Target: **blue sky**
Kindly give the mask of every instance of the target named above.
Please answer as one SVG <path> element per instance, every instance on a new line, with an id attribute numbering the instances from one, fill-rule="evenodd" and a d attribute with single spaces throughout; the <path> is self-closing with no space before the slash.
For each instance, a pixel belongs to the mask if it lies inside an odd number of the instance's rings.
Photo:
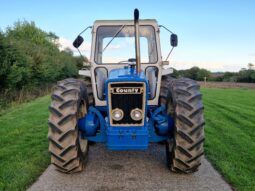
<path id="1" fill-rule="evenodd" d="M 141 0 L 117 1 L 113 0 L 103 1 L 84 1 L 78 0 L 74 1 L 60 0 L 44 0 L 40 1 L 30 0 L 1 0 L 0 7 L 0 27 L 3 31 L 7 26 L 11 26 L 15 21 L 24 19 L 30 21 L 35 21 L 37 26 L 46 31 L 52 31 L 62 38 L 68 41 L 72 41 L 81 30 L 87 26 L 93 24 L 94 20 L 101 19 L 132 19 L 133 15 L 133 9 L 137 7 L 140 11 L 140 19 L 153 18 L 157 19 L 159 23 L 168 27 L 173 31 L 178 34 L 179 40 L 179 45 L 174 51 L 170 59 L 170 64 L 177 69 L 189 68 L 193 66 L 197 66 L 209 69 L 213 71 L 237 71 L 243 67 L 247 67 L 247 63 L 255 63 L 255 1 L 250 0 L 233 0 L 183 1 L 171 1 Z M 163 57 L 167 55 L 169 48 L 169 35 L 162 32 L 161 43 L 162 47 Z M 88 43 L 90 40 L 90 33 L 86 33 L 85 39 Z"/>

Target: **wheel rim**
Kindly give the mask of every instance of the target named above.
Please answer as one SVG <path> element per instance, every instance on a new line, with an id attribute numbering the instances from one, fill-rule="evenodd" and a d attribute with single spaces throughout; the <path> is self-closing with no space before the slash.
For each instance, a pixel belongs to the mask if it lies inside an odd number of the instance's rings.
<path id="1" fill-rule="evenodd" d="M 83 117 L 87 114 L 87 110 L 86 103 L 82 100 L 80 105 L 79 108 L 78 117 L 79 119 Z"/>
<path id="2" fill-rule="evenodd" d="M 87 151 L 88 144 L 88 140 L 84 139 L 81 137 L 81 133 L 79 131 L 79 142 L 80 148 L 83 154 L 84 153 Z"/>
<path id="3" fill-rule="evenodd" d="M 82 153 L 85 153 L 87 151 L 88 147 L 88 140 L 82 138 L 82 132 L 78 130 L 78 134 L 79 134 L 78 136 L 79 146 Z M 80 105 L 79 108 L 78 116 L 78 120 L 85 116 L 87 114 L 87 110 L 86 103 L 82 100 Z"/>

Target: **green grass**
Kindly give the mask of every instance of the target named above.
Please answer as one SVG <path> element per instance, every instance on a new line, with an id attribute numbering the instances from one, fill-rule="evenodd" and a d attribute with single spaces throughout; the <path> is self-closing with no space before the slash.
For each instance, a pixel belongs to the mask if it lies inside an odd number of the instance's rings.
<path id="1" fill-rule="evenodd" d="M 48 107 L 50 100 L 49 95 L 35 100 L 29 103 L 25 103 L 5 111 L 5 113 L 1 112 L 0 117 L 0 190 L 25 190 L 29 185 L 33 183 L 36 179 L 45 169 L 49 165 L 50 161 L 47 149 L 48 145 L 47 136 L 47 129 Z"/>
<path id="2" fill-rule="evenodd" d="M 205 106 L 206 124 L 206 141 L 205 148 L 206 156 L 231 185 L 238 190 L 255 190 L 255 90 L 229 89 L 202 89 L 203 101 Z M 47 108 L 50 102 L 49 95 L 31 102 L 23 104 L 0 113 L 0 190 L 25 190 L 28 186 L 32 184 L 48 165 L 50 161 L 47 149 L 48 145 L 47 136 L 47 124 L 48 112 Z"/>
<path id="3" fill-rule="evenodd" d="M 205 146 L 206 156 L 213 164 L 218 171 L 224 176 L 226 180 L 238 190 L 255 190 L 255 90 L 229 89 L 202 89 L 203 96 L 203 100 L 205 108 L 206 124 L 206 142 Z"/>

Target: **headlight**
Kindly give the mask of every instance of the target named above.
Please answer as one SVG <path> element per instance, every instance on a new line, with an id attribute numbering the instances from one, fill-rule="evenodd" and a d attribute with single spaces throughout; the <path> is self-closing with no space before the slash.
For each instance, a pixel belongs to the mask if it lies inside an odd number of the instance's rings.
<path id="1" fill-rule="evenodd" d="M 118 121 L 122 119 L 124 115 L 122 110 L 118 108 L 114 109 L 112 112 L 112 116 L 113 120 Z"/>
<path id="2" fill-rule="evenodd" d="M 141 120 L 143 116 L 142 110 L 141 110 L 137 108 L 135 109 L 133 109 L 130 114 L 131 118 L 136 121 Z"/>

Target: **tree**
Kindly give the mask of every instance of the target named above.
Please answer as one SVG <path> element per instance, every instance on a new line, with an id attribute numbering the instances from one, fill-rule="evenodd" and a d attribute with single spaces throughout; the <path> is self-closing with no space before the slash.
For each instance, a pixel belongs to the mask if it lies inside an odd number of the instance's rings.
<path id="1" fill-rule="evenodd" d="M 204 79 L 204 77 L 209 78 L 210 74 L 210 71 L 209 71 L 205 69 L 201 69 L 198 67 L 193 67 L 191 68 L 186 70 L 182 70 L 175 72 L 178 74 L 175 76 L 181 77 L 185 77 L 190 78 L 194 80 L 203 81 Z"/>
<path id="2" fill-rule="evenodd" d="M 208 79 L 210 75 L 210 71 L 209 71 L 205 69 L 200 69 L 197 74 L 197 79 L 195 80 L 199 81 L 203 81 L 206 76 L 206 79 Z"/>
<path id="3" fill-rule="evenodd" d="M 236 73 L 232 72 L 226 72 L 223 77 L 223 81 L 229 82 L 233 82 L 236 81 L 234 76 L 236 76 Z"/>
<path id="4" fill-rule="evenodd" d="M 47 83 L 51 83 L 64 78 L 78 75 L 77 66 L 77 59 L 73 55 L 72 51 L 68 50 L 61 52 L 59 51 L 58 46 L 55 42 L 58 36 L 51 32 L 49 33 L 45 32 L 37 27 L 34 22 L 20 21 L 15 23 L 13 27 L 8 27 L 5 33 L 0 32 L 0 81 L 1 89 L 5 88 L 12 89 L 19 89 L 23 87 L 39 87 Z"/>
<path id="5" fill-rule="evenodd" d="M 250 70 L 254 70 L 254 64 L 250 63 L 248 63 L 248 69 Z"/>

